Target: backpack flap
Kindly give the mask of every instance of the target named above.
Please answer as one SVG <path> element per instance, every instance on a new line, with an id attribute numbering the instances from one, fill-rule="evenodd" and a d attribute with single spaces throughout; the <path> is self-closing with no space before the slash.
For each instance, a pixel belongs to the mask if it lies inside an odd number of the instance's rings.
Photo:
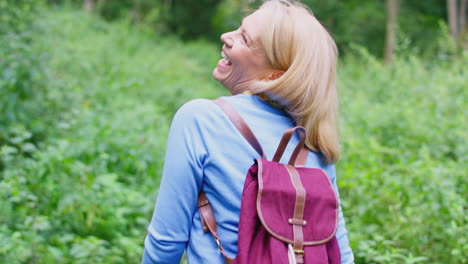
<path id="1" fill-rule="evenodd" d="M 303 214 L 303 219 L 294 219 L 294 212 L 296 204 L 296 188 L 294 187 L 290 173 L 286 167 L 288 165 L 269 161 L 262 159 L 257 159 L 258 169 L 258 181 L 259 187 L 256 205 L 258 214 L 261 221 L 266 230 L 273 236 L 282 241 L 290 244 L 294 243 L 293 227 L 293 223 L 300 221 L 302 225 L 304 245 L 316 245 L 325 243 L 334 237 L 338 224 L 338 201 L 330 180 L 326 174 L 322 169 L 309 168 L 301 167 L 297 168 L 289 167 L 298 172 L 302 186 L 305 191 L 305 200 Z"/>

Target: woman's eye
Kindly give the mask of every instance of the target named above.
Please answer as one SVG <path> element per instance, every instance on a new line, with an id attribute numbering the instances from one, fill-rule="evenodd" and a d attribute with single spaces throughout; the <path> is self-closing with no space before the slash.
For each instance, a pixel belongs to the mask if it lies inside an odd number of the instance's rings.
<path id="1" fill-rule="evenodd" d="M 244 34 L 242 34 L 242 37 L 245 43 L 247 43 L 247 40 Z"/>

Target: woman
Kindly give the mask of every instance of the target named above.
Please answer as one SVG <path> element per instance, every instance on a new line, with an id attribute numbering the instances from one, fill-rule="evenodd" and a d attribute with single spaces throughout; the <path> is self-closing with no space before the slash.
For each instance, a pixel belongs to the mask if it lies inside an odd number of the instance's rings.
<path id="1" fill-rule="evenodd" d="M 337 115 L 337 99 L 335 83 L 335 75 L 337 52 L 335 44 L 325 29 L 303 5 L 282 0 L 267 1 L 256 11 L 245 18 L 237 30 L 223 34 L 222 58 L 213 72 L 213 77 L 234 95 L 223 99 L 234 107 L 248 124 L 260 142 L 268 158 L 271 158 L 284 131 L 297 124 L 306 128 L 308 135 L 305 143 L 310 150 L 306 166 L 322 168 L 327 172 L 337 192 L 334 163 L 338 160 Z M 143 263 L 178 263 L 186 248 L 188 263 L 223 263 L 224 260 L 210 234 L 203 232 L 197 207 L 197 196 L 201 189 L 205 191 L 215 213 L 219 234 L 226 252 L 233 258 L 237 252 L 237 237 L 241 196 L 246 172 L 258 154 L 239 133 L 228 118 L 214 102 L 199 99 L 188 102 L 176 114 L 172 122 L 162 180 L 156 205 L 145 243 Z M 353 255 L 349 245 L 340 207 L 338 229 L 336 234 L 340 248 L 342 263 L 353 263 Z M 292 151 L 289 147 L 283 157 L 289 157 Z M 291 146 L 299 141 L 295 138 Z"/>

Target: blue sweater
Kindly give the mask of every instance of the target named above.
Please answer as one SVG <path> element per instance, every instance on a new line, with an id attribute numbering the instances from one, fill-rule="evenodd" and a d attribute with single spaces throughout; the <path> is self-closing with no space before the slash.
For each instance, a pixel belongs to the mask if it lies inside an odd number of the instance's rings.
<path id="1" fill-rule="evenodd" d="M 233 258 L 237 252 L 237 236 L 242 193 L 245 177 L 249 168 L 258 154 L 241 135 L 220 108 L 210 100 L 199 99 L 188 102 L 180 108 L 174 117 L 170 131 L 163 173 L 156 205 L 145 242 L 145 248 L 142 263 L 179 263 L 185 249 L 188 262 L 196 264 L 213 263 L 225 263 L 210 233 L 203 232 L 197 207 L 197 198 L 199 191 L 203 188 L 213 208 L 217 222 L 217 228 L 221 242 L 228 254 Z M 271 159 L 285 130 L 294 126 L 294 121 L 282 110 L 272 106 L 256 96 L 241 94 L 223 98 L 236 108 L 258 139 L 268 159 Z M 345 225 L 340 206 L 339 213 L 339 226 L 336 234 L 342 255 L 342 263 L 353 263 L 353 254 L 349 246 Z M 338 194 L 334 165 L 324 165 L 316 153 L 310 152 L 306 166 L 321 168 L 327 172 Z M 281 161 L 286 164 L 298 140 L 296 136 L 291 141 Z"/>

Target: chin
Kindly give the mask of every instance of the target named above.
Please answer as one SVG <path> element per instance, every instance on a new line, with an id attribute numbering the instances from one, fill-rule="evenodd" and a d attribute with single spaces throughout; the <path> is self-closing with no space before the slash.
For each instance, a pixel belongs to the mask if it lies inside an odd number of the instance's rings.
<path id="1" fill-rule="evenodd" d="M 222 74 L 215 68 L 213 71 L 212 75 L 214 79 L 220 83 L 227 89 L 229 88 L 227 86 L 226 88 L 225 82 L 227 78 L 226 74 Z"/>
<path id="2" fill-rule="evenodd" d="M 235 91 L 234 90 L 233 86 L 228 84 L 227 81 L 227 80 L 229 77 L 229 72 L 228 74 L 224 73 L 220 73 L 216 67 L 213 71 L 212 75 L 215 80 L 217 81 L 226 89 L 233 95 L 240 93 Z"/>
<path id="3" fill-rule="evenodd" d="M 220 75 L 216 68 L 215 68 L 212 73 L 213 78 L 214 78 L 216 81 L 221 82 L 221 79 L 219 75 Z"/>

